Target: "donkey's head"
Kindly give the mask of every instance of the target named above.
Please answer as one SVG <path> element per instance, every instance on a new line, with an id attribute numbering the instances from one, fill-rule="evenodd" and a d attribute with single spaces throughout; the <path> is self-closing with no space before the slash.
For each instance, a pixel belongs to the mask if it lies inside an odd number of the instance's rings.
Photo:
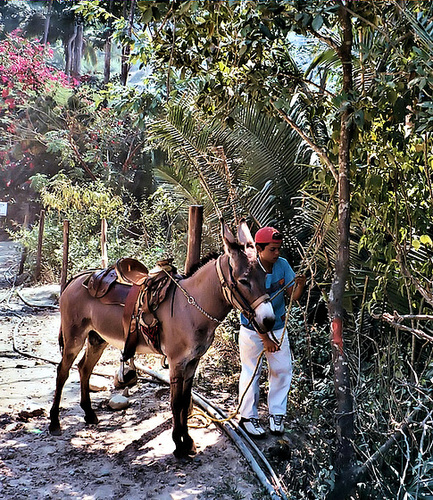
<path id="1" fill-rule="evenodd" d="M 222 269 L 225 282 L 223 289 L 227 300 L 250 320 L 252 326 L 260 332 L 266 332 L 272 329 L 275 322 L 275 316 L 265 288 L 266 274 L 258 262 L 255 245 L 249 229 L 243 218 L 238 227 L 237 241 L 226 224 L 222 224 L 222 231 L 225 253 L 228 257 L 227 264 L 228 269 Z"/>

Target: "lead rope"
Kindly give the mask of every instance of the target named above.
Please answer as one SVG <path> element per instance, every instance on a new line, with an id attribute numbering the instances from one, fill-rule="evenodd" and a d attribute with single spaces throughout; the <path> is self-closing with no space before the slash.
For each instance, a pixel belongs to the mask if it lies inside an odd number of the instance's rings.
<path id="1" fill-rule="evenodd" d="M 191 413 L 187 418 L 192 418 L 198 416 L 204 418 L 207 423 L 200 426 L 196 425 L 191 425 L 192 428 L 201 428 L 206 427 L 212 422 L 226 422 L 231 420 L 237 415 L 242 404 L 243 400 L 253 381 L 256 375 L 260 365 L 262 358 L 266 351 L 267 350 L 263 349 L 258 357 L 258 359 L 252 376 L 244 391 L 240 398 L 237 406 L 235 410 L 227 417 L 223 419 L 219 419 L 211 417 L 205 414 L 202 410 L 198 409 L 193 413 Z M 289 305 L 287 309 L 286 314 L 285 322 L 283 330 L 282 335 L 279 341 L 277 340 L 276 344 L 280 347 L 283 341 L 285 332 L 287 328 L 288 320 L 293 303 L 293 293 L 290 297 Z M 272 301 L 283 289 L 282 289 L 274 295 L 270 300 Z M 293 280 L 289 283 L 291 284 L 295 281 Z M 286 286 L 283 288 L 287 288 L 287 284 Z"/>

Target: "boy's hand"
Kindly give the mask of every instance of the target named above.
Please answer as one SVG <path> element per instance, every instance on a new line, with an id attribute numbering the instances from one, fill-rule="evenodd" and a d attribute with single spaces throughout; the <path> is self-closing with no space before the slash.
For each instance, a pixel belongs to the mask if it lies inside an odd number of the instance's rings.
<path id="1" fill-rule="evenodd" d="M 278 344 L 271 340 L 267 334 L 263 334 L 265 335 L 262 335 L 262 339 L 265 351 L 268 352 L 273 353 L 279 350 L 280 350 L 280 346 Z"/>
<path id="2" fill-rule="evenodd" d="M 306 280 L 306 276 L 304 275 L 300 275 L 295 277 L 295 284 L 298 286 L 305 286 Z"/>

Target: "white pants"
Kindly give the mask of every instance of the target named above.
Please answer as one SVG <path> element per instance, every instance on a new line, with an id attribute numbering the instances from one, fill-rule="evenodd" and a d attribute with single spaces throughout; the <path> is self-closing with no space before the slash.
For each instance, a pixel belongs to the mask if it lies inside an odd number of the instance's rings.
<path id="1" fill-rule="evenodd" d="M 239 410 L 241 417 L 248 418 L 258 418 L 259 386 L 259 379 L 261 371 L 263 358 L 261 358 L 260 363 L 253 380 L 250 382 L 255 370 L 260 355 L 264 347 L 261 339 L 257 332 L 248 329 L 241 325 L 239 335 L 239 340 L 240 358 L 242 366 L 239 384 L 239 396 L 241 403 Z M 268 362 L 269 378 L 268 404 L 269 414 L 278 415 L 285 415 L 287 407 L 287 400 L 292 378 L 292 361 L 288 336 L 286 330 L 280 350 L 274 353 L 264 352 Z M 275 337 L 280 341 L 284 329 L 274 330 Z"/>

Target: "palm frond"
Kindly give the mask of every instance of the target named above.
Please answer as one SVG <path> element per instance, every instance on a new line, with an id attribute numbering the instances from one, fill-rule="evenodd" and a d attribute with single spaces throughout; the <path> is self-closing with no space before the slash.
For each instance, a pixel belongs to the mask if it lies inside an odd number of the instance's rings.
<path id="1" fill-rule="evenodd" d="M 393 0 L 393 3 L 410 26 L 415 36 L 420 43 L 420 44 L 429 55 L 433 52 L 433 37 L 432 6 L 431 2 L 422 2 L 422 10 L 419 10 L 420 6 L 416 3 L 413 5 L 406 3 L 402 6 L 397 1 Z"/>
<path id="2" fill-rule="evenodd" d="M 252 189 L 249 194 L 254 194 L 252 199 L 245 198 L 245 203 L 252 218 L 262 225 L 281 219 L 281 213 L 290 218 L 291 207 L 290 202 L 291 198 L 296 195 L 308 172 L 305 166 L 310 161 L 311 153 L 293 129 L 288 125 L 268 115 L 254 105 L 235 109 L 232 114 L 234 121 L 233 129 L 216 124 L 213 134 L 214 139 L 224 146 L 228 156 L 238 157 L 243 166 L 242 179 Z M 269 200 L 261 206 L 262 210 L 257 211 L 257 199 L 263 199 L 264 192 L 270 196 Z M 298 119 L 302 116 L 299 110 L 294 111 Z M 273 202 L 274 210 L 269 209 Z"/>
<path id="3" fill-rule="evenodd" d="M 170 104 L 167 109 L 168 112 L 151 125 L 151 139 L 161 148 L 168 152 L 169 163 L 164 170 L 166 175 L 171 170 L 171 176 L 178 182 L 184 184 L 186 190 L 194 195 L 205 206 L 205 212 L 209 218 L 213 214 L 216 221 L 221 217 L 239 219 L 242 212 L 237 186 L 236 163 L 226 155 L 222 147 L 216 147 L 211 135 L 212 131 L 210 126 L 201 119 L 199 112 L 189 109 L 190 103 L 182 98 L 177 102 Z"/>
<path id="4" fill-rule="evenodd" d="M 260 222 L 265 220 L 267 225 L 278 225 L 277 221 L 273 219 L 275 210 L 275 196 L 273 193 L 273 184 L 272 180 L 268 180 L 264 185 L 261 190 L 258 191 L 251 187 L 249 188 L 250 192 L 246 196 L 249 201 L 249 214 L 253 220 L 254 220 L 258 227 L 266 224 Z"/>
<path id="5" fill-rule="evenodd" d="M 192 90 L 173 100 L 167 107 L 167 112 L 150 126 L 151 137 L 158 146 L 168 152 L 169 163 L 164 170 L 173 170 L 172 177 L 186 186 L 188 192 L 201 199 L 201 203 L 212 207 L 207 216 L 213 215 L 215 220 L 221 216 L 237 221 L 241 216 L 249 215 L 258 226 L 273 223 L 281 225 L 294 212 L 290 200 L 297 194 L 309 171 L 307 166 L 312 154 L 295 131 L 287 124 L 272 117 L 253 105 L 236 108 L 231 114 L 234 124 L 231 128 L 220 121 L 207 121 L 193 104 Z M 292 100 L 291 115 L 302 128 L 310 127 L 299 96 Z"/>

